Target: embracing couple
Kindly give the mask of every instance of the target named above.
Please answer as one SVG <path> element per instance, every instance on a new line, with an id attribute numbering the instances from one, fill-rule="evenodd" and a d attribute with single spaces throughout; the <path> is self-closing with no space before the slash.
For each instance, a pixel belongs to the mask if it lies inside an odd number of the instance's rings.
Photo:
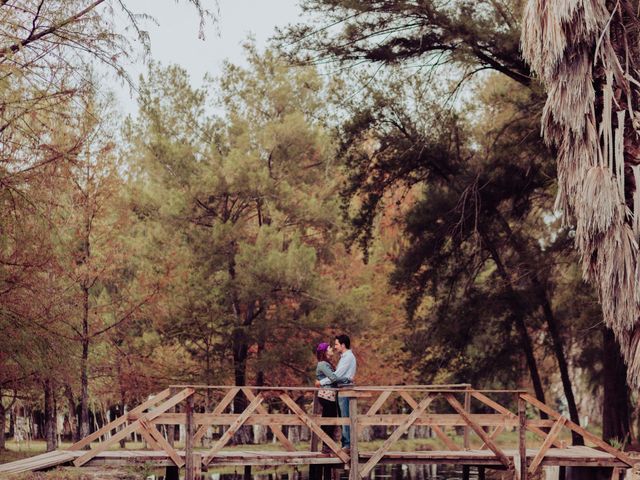
<path id="1" fill-rule="evenodd" d="M 336 391 L 329 388 L 338 388 L 348 385 L 353 385 L 354 378 L 356 373 L 356 359 L 351 349 L 350 338 L 343 334 L 336 336 L 332 345 L 325 342 L 318 344 L 316 348 L 316 356 L 318 361 L 316 369 L 316 378 L 315 386 L 321 388 L 317 395 L 322 408 L 322 417 L 349 417 L 349 398 L 338 395 Z M 350 449 L 350 426 L 342 426 L 342 448 L 349 453 Z M 335 433 L 337 426 L 326 425 L 321 428 L 330 438 L 335 439 Z M 340 354 L 340 358 L 336 367 L 334 367 L 334 353 Z M 323 444 L 323 452 L 328 453 L 328 447 Z M 330 387 L 325 390 L 321 387 Z"/>

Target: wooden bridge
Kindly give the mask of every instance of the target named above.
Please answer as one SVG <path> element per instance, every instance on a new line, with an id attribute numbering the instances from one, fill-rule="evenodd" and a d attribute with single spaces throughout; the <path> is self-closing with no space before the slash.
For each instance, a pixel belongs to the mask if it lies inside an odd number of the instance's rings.
<path id="1" fill-rule="evenodd" d="M 350 480 L 366 479 L 379 463 L 463 464 L 466 477 L 471 466 L 477 468 L 481 479 L 486 468 L 509 470 L 519 479 L 525 480 L 543 466 L 609 467 L 614 479 L 632 468 L 640 459 L 611 446 L 524 391 L 478 390 L 466 385 L 426 386 L 364 386 L 338 390 L 340 396 L 349 397 L 350 413 L 349 418 L 328 418 L 312 413 L 316 388 L 292 387 L 252 387 L 179 385 L 168 388 L 65 450 L 60 450 L 1 465 L 0 475 L 45 469 L 60 465 L 90 466 L 150 463 L 159 467 L 185 468 L 185 479 L 198 479 L 204 469 L 226 465 L 325 465 L 348 470 Z M 244 425 L 262 425 L 269 428 L 282 447 L 279 451 L 228 448 L 232 438 Z M 444 446 L 444 450 L 418 451 L 395 451 L 391 448 L 411 427 L 428 426 Z M 395 427 L 389 437 L 375 450 L 367 450 L 354 433 L 371 426 Z M 299 450 L 285 435 L 282 426 L 306 426 L 313 434 L 310 450 Z M 351 451 L 344 450 L 320 428 L 327 425 L 351 426 Z M 162 434 L 159 425 L 185 425 L 185 449 L 177 450 L 172 437 Z M 117 449 L 119 442 L 135 432 L 142 436 L 151 449 L 139 450 Z M 203 437 L 212 426 L 223 432 L 206 448 L 199 447 Z M 576 432 L 589 446 L 567 445 L 562 432 Z M 238 395 L 244 396 L 245 411 L 229 413 Z M 210 412 L 204 408 L 205 398 L 217 398 L 217 403 Z M 517 430 L 517 440 L 507 449 L 502 435 L 512 437 Z M 538 438 L 535 448 L 527 448 L 527 433 Z M 517 407 L 517 412 L 506 408 L 506 403 Z"/>

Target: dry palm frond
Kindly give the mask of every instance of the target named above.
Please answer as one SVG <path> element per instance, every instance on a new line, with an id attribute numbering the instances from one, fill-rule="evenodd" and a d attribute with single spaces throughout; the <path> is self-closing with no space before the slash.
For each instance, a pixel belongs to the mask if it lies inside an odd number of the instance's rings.
<path id="1" fill-rule="evenodd" d="M 522 38 L 522 53 L 545 85 L 548 93 L 542 121 L 542 132 L 546 142 L 556 147 L 558 154 L 558 197 L 556 205 L 564 214 L 566 221 L 574 223 L 576 230 L 576 245 L 582 256 L 584 277 L 595 284 L 600 297 L 605 322 L 615 333 L 628 366 L 628 380 L 633 387 L 640 386 L 640 269 L 638 265 L 638 240 L 640 233 L 640 173 L 637 159 L 630 163 L 629 145 L 636 147 L 638 143 L 637 120 L 639 82 L 629 73 L 639 71 L 632 62 L 640 57 L 640 41 L 628 41 L 627 34 L 638 29 L 626 28 L 625 22 L 640 22 L 622 13 L 630 6 L 619 0 L 608 10 L 606 0 L 528 0 L 525 7 Z M 633 178 L 625 182 L 625 161 Z"/>

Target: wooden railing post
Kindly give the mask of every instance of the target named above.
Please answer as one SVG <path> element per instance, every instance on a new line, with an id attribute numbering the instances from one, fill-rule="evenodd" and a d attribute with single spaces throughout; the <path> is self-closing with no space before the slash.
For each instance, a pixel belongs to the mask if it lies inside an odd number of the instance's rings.
<path id="1" fill-rule="evenodd" d="M 185 438 L 185 480 L 195 480 L 195 468 L 193 451 L 194 441 L 193 442 L 195 432 L 194 425 L 193 411 L 194 407 L 194 396 L 192 395 L 186 399 L 186 404 L 185 411 L 186 415 Z"/>
<path id="2" fill-rule="evenodd" d="M 359 465 L 358 440 L 358 412 L 357 397 L 349 397 L 349 408 L 350 430 L 350 467 L 349 480 L 360 480 Z"/>
<path id="3" fill-rule="evenodd" d="M 175 432 L 175 425 L 171 424 L 167 426 L 167 439 L 172 448 L 174 446 Z M 177 393 L 177 389 L 173 388 L 171 390 L 171 396 L 173 396 Z M 175 406 L 168 411 L 171 412 L 175 412 L 177 411 L 175 407 Z"/>
<path id="4" fill-rule="evenodd" d="M 469 439 L 470 427 L 467 425 L 465 425 L 464 429 L 463 446 L 465 450 L 470 450 L 470 437 Z M 471 414 L 470 409 L 471 395 L 469 391 L 466 390 L 464 400 L 464 409 L 466 413 Z"/>
<path id="5" fill-rule="evenodd" d="M 524 399 L 522 399 L 520 395 L 517 395 L 518 414 L 519 422 L 518 428 L 519 438 L 519 453 L 520 461 L 519 470 L 520 474 L 519 476 L 520 480 L 527 480 L 528 470 L 526 448 L 526 405 Z"/>
<path id="6" fill-rule="evenodd" d="M 312 430 L 311 432 L 310 447 L 310 451 L 315 452 L 320 451 L 320 443 L 319 438 Z M 314 391 L 313 395 L 313 399 L 312 410 L 313 415 L 319 415 L 323 412 L 317 395 L 317 391 Z"/>

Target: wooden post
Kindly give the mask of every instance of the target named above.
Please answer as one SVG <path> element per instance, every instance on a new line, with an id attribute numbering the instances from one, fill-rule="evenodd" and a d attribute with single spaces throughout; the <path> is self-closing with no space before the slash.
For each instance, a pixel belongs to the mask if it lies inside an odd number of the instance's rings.
<path id="1" fill-rule="evenodd" d="M 519 438 L 520 474 L 519 476 L 520 480 L 527 480 L 528 476 L 528 465 L 526 451 L 526 410 L 525 412 L 526 405 L 525 401 L 518 394 L 517 398 L 518 406 L 518 412 L 519 424 L 518 428 Z"/>
<path id="2" fill-rule="evenodd" d="M 470 438 L 469 440 L 470 427 L 467 425 L 465 425 L 464 429 L 463 446 L 465 450 L 470 450 Z M 469 391 L 465 392 L 464 405 L 464 410 L 470 415 L 470 406 L 471 396 Z"/>
<path id="3" fill-rule="evenodd" d="M 171 424 L 167 426 L 167 437 L 168 442 L 171 446 L 172 447 L 174 446 L 175 430 L 175 425 Z M 175 388 L 171 388 L 171 396 L 174 396 L 177 392 Z M 168 411 L 171 412 L 175 412 L 177 411 L 174 406 Z"/>
<path id="4" fill-rule="evenodd" d="M 186 415 L 185 438 L 185 480 L 195 480 L 195 469 L 193 452 L 194 424 L 193 412 L 194 404 L 194 396 L 192 395 L 186 399 L 186 404 L 185 411 Z"/>
<path id="5" fill-rule="evenodd" d="M 468 465 L 463 465 L 462 478 L 464 480 L 470 480 L 470 466 Z"/>
<path id="6" fill-rule="evenodd" d="M 360 480 L 359 465 L 358 442 L 358 414 L 357 397 L 349 397 L 349 407 L 350 429 L 350 467 L 349 480 Z"/>
<path id="7" fill-rule="evenodd" d="M 193 461 L 194 471 L 194 479 L 200 479 L 202 476 L 202 457 L 200 453 L 193 453 L 192 456 L 193 458 L 192 463 Z"/>
<path id="8" fill-rule="evenodd" d="M 485 472 L 485 467 L 483 466 L 479 466 L 477 467 L 478 471 L 478 480 L 485 480 L 486 477 Z"/>
<path id="9" fill-rule="evenodd" d="M 315 452 L 320 451 L 321 444 L 317 435 L 311 430 L 310 451 Z M 313 415 L 317 415 L 321 414 L 321 406 L 317 396 L 317 390 L 313 397 L 313 410 L 312 408 Z"/>

